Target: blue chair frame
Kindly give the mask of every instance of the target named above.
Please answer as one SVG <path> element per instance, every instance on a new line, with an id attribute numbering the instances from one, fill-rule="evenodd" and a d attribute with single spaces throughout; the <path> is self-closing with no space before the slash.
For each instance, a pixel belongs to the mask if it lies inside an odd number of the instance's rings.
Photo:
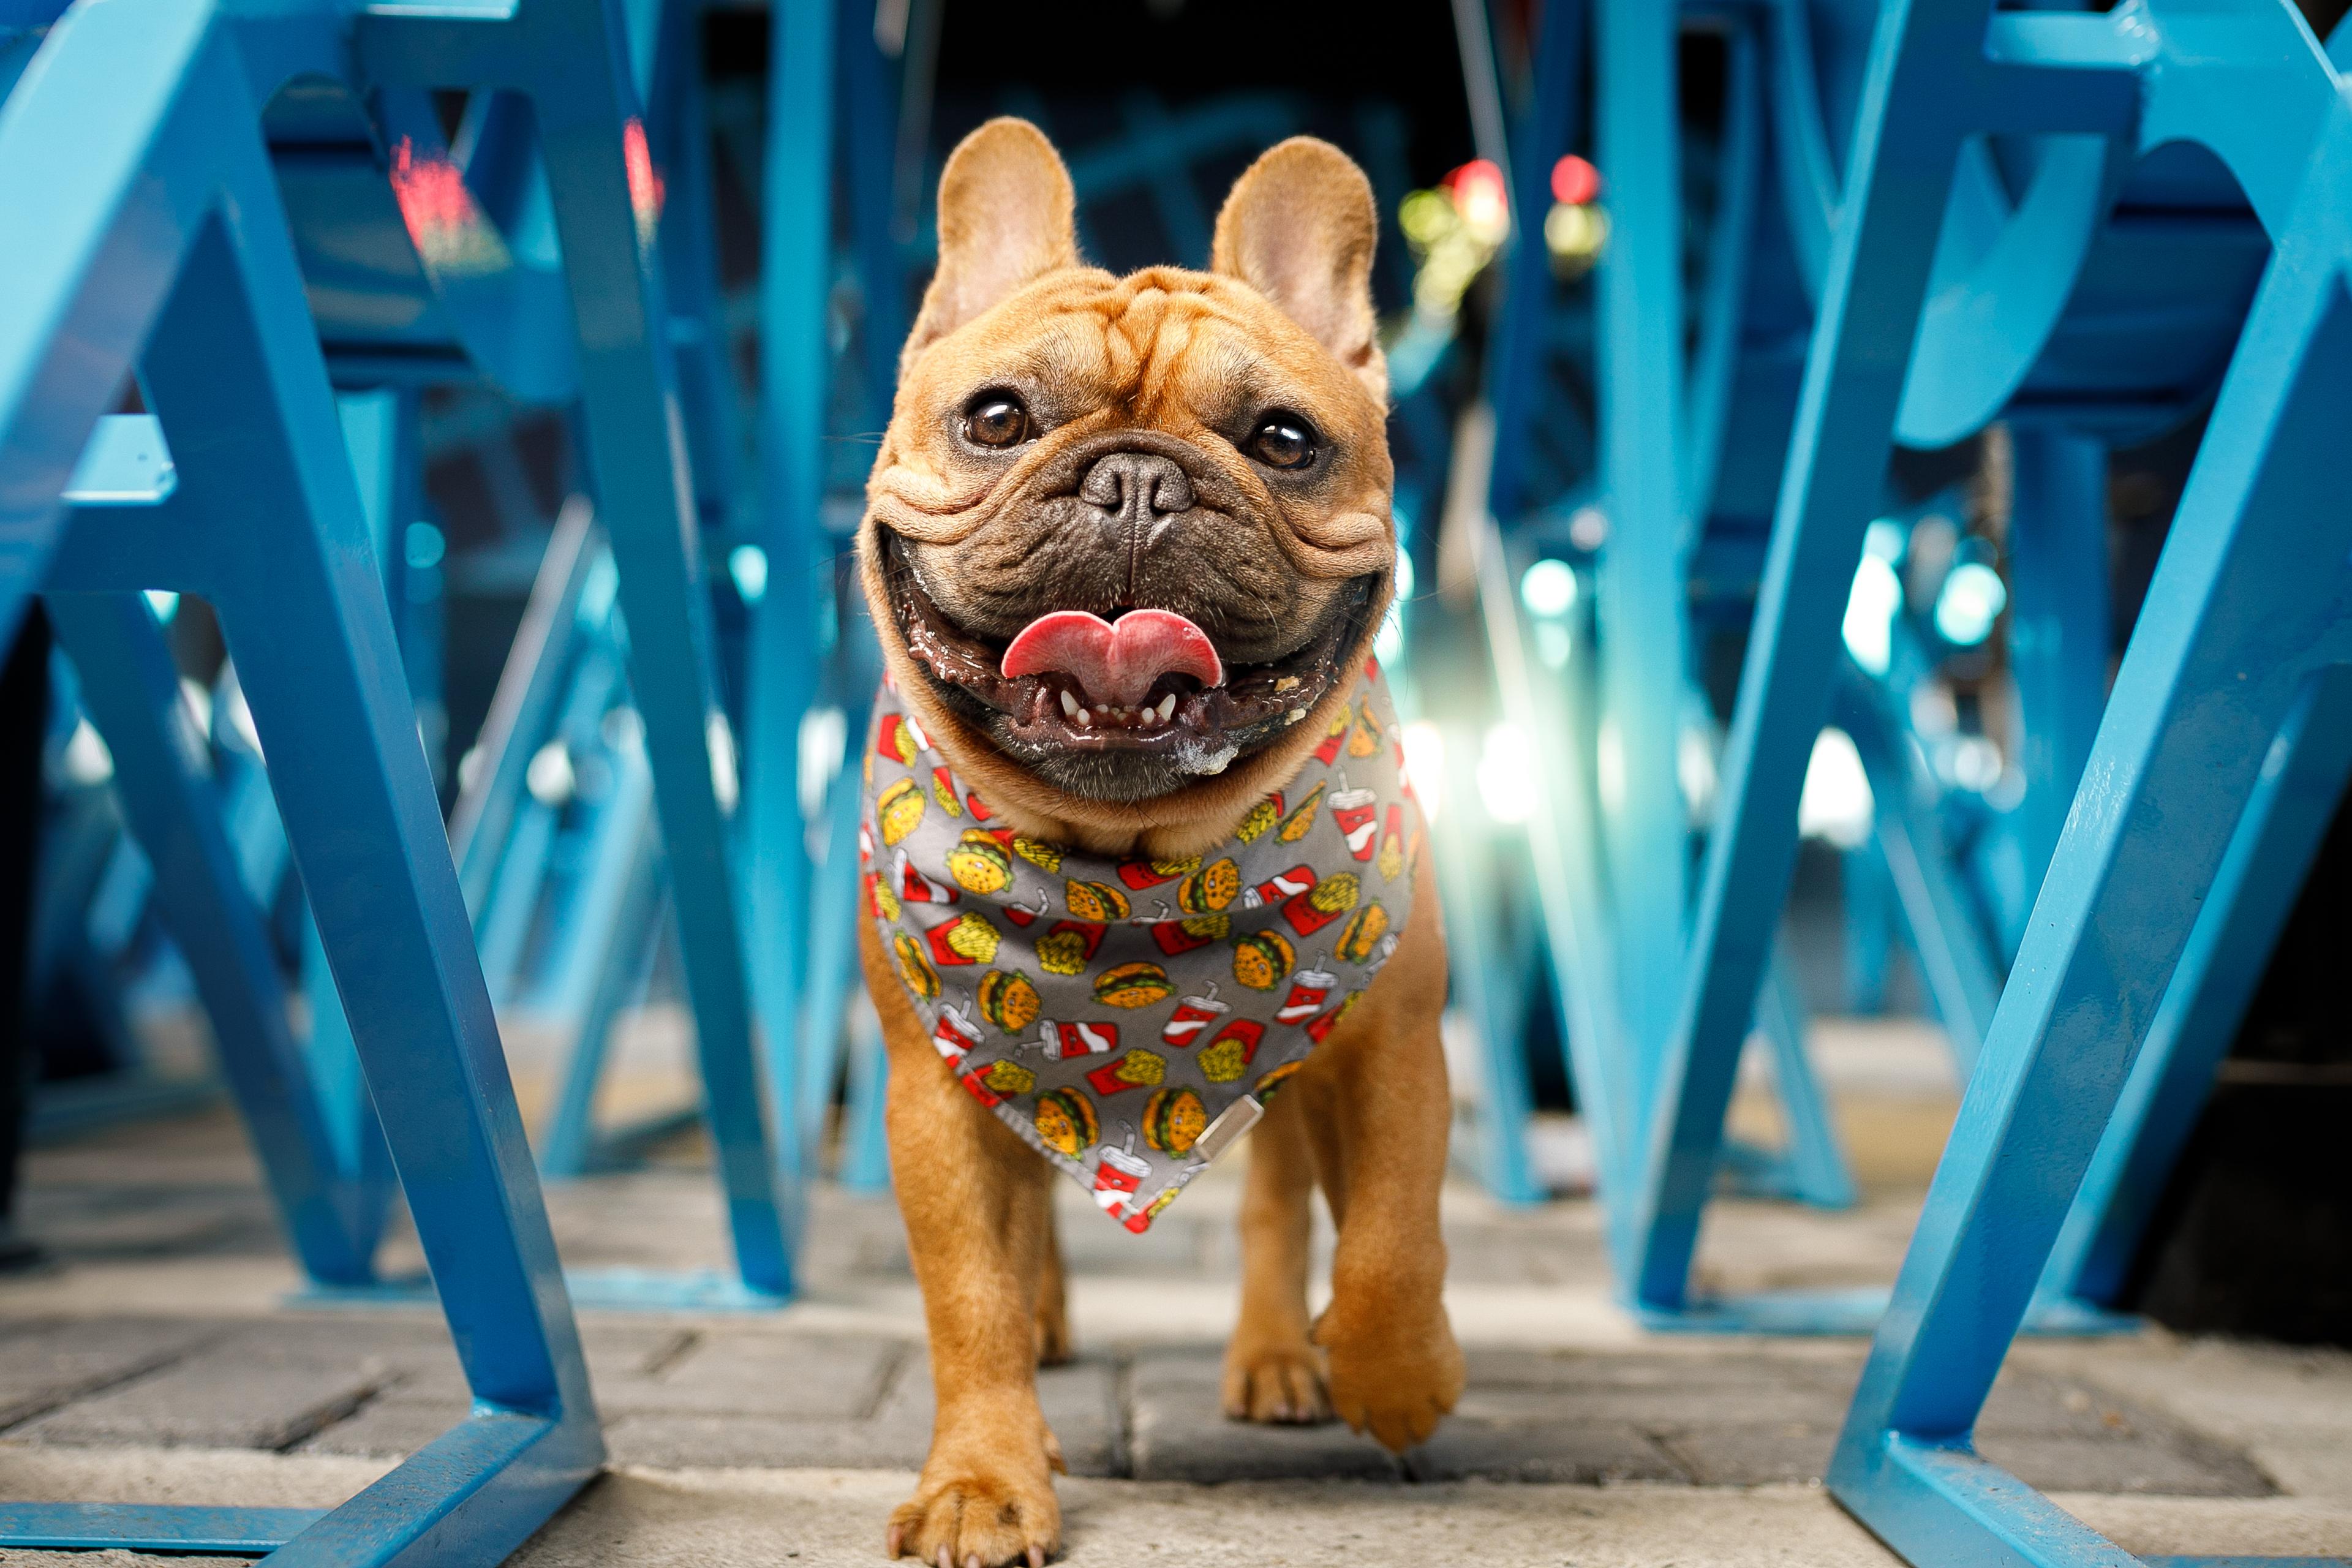
<path id="1" fill-rule="evenodd" d="M 1586 1027 L 1633 1106 L 1606 1140 L 1624 1155 L 1610 1227 L 1622 1289 L 1655 1327 L 1818 1332 L 1866 1330 L 1885 1304 L 1880 1291 L 1696 1302 L 1686 1282 L 1698 1222 L 1723 1159 L 1722 1125 L 1739 1052 L 1774 961 L 1773 934 L 1795 851 L 1797 792 L 1817 729 L 1833 713 L 1855 735 L 1877 797 L 1877 849 L 1964 1078 L 1992 1014 L 2004 957 L 2079 776 L 2103 694 L 2106 632 L 2100 551 L 2105 442 L 2185 416 L 2208 383 L 2178 380 L 2178 363 L 2226 328 L 2239 304 L 2221 289 L 2163 346 L 2175 363 L 2100 347 L 2098 320 L 2075 327 L 2071 295 L 2130 163 L 2089 130 L 2130 93 L 2114 79 L 2034 53 L 2063 18 L 2004 15 L 1992 23 L 1992 132 L 2054 132 L 2011 211 L 1977 143 L 1957 138 L 1951 165 L 1926 183 L 1915 162 L 1887 178 L 1913 233 L 1843 274 L 1844 229 L 1830 221 L 1839 181 L 1818 126 L 1787 107 L 1815 89 L 1790 26 L 1806 8 L 1777 3 L 1719 13 L 1733 33 L 1730 123 L 1742 119 L 1739 26 L 1762 27 L 1776 46 L 1771 126 L 1787 199 L 1769 211 L 1819 306 L 1763 571 L 1749 654 L 1718 776 L 1717 821 L 1701 867 L 1687 939 L 1656 909 L 1646 918 L 1602 901 L 1623 865 L 1646 865 L 1631 896 L 1648 900 L 1681 838 L 1670 733 L 1638 745 L 1621 721 L 1624 809 L 1612 838 L 1587 785 L 1555 790 L 1553 837 L 1570 862 L 1547 901 L 1556 950 L 1576 963 Z M 1864 524 L 1883 511 L 1879 479 L 1895 440 L 1934 446 L 1963 436 L 2010 406 L 2017 447 L 2011 643 L 2027 733 L 2024 805 L 1981 837 L 2007 855 L 2008 899 L 1990 933 L 1976 914 L 1986 891 L 1943 834 L 1936 784 L 1923 776 L 1895 679 L 1874 683 L 1846 661 L 1838 633 Z M 1723 386 L 1701 374 L 1728 337 L 1717 311 L 1744 289 L 1710 263 L 1685 421 L 1659 356 L 1640 350 L 1679 320 L 1679 258 L 1654 242 L 1680 226 L 1641 219 L 1677 208 L 1672 153 L 1673 17 L 1625 4 L 1601 8 L 1602 135 L 1624 249 L 1603 277 L 1623 291 L 1603 305 L 1616 359 L 1650 379 L 1609 440 L 1638 428 L 1611 468 L 1651 487 L 1612 485 L 1613 572 L 1603 571 L 1601 615 L 1618 640 L 1660 637 L 1682 591 L 1680 553 L 1655 542 L 1690 539 L 1704 474 L 1722 470 Z M 2038 1304 L 2037 1325 L 2063 1332 L 2106 1328 L 2116 1321 L 2077 1301 L 2111 1300 L 2117 1249 L 2141 1214 L 2111 1184 L 2090 1194 L 2075 1234 L 2105 1236 L 2104 1277 L 2075 1268 Z M 1680 1005 L 1664 1034 L 1645 1037 L 1610 1006 L 1612 984 L 1635 972 L 1627 942 L 1683 967 Z M 1675 710 L 1658 671 L 1679 668 L 1679 647 L 1646 648 L 1589 698 L 1655 730 Z M 1888 294 L 1876 268 L 1899 254 L 1919 275 Z M 1916 337 L 1908 380 L 1885 364 L 1884 344 Z M 1578 778 L 1575 759 L 1559 756 L 1556 778 Z M 2181 1120 L 2177 1094 L 2152 1097 Z M 1653 456 L 1677 452 L 1680 474 Z"/>
<path id="2" fill-rule="evenodd" d="M 1544 928 L 1579 1103 L 1593 1133 L 1602 1192 L 1620 1198 L 1639 1185 L 1639 1131 L 1660 1051 L 1659 973 L 1682 960 L 1689 835 L 1679 773 L 1683 719 L 1696 702 L 1685 673 L 1695 526 L 1683 513 L 1710 490 L 1721 451 L 1758 159 L 1761 109 L 1753 53 L 1735 53 L 1724 184 L 1728 195 L 1706 276 L 1688 437 L 1677 415 L 1685 374 L 1653 344 L 1680 337 L 1685 308 L 1680 220 L 1657 216 L 1679 205 L 1672 16 L 1643 5 L 1604 16 L 1599 125 L 1616 224 L 1601 276 L 1601 482 L 1616 521 L 1600 568 L 1597 620 L 1611 632 L 1600 679 L 1546 671 L 1528 659 L 1515 586 L 1522 568 L 1548 548 L 1553 510 L 1530 507 L 1526 469 L 1553 344 L 1550 262 L 1540 237 L 1552 201 L 1549 173 L 1574 133 L 1581 55 L 1595 12 L 1574 3 L 1547 6 L 1535 49 L 1534 92 L 1513 146 L 1514 240 L 1504 261 L 1506 292 L 1487 369 L 1496 441 L 1486 477 L 1488 510 L 1504 530 L 1483 547 L 1498 563 L 1478 578 L 1503 709 L 1546 757 L 1532 825 Z M 1801 1045 L 1803 1010 L 1784 959 L 1759 988 L 1756 1021 L 1787 1129 L 1781 1149 L 1769 1152 L 1730 1142 L 1720 1150 L 1721 1174 L 1730 1190 L 1843 1208 L 1856 1195 L 1833 1122 Z M 1606 728 L 1617 763 L 1613 809 L 1602 809 L 1592 752 Z M 1485 971 L 1469 993 L 1514 989 L 1492 957 L 1468 957 Z M 1550 744 L 1562 724 L 1586 752 Z M 1504 1025 L 1486 1024 L 1491 1057 Z"/>
<path id="3" fill-rule="evenodd" d="M 1919 1565 L 2018 1562 L 2051 1568 L 2137 1562 L 1972 1451 L 1971 1427 L 2039 1281 L 2100 1258 L 2077 1192 L 2122 1191 L 2139 1207 L 2204 1087 L 2346 781 L 2352 729 L 2352 526 L 2340 501 L 2336 450 L 2352 404 L 2352 111 L 2340 78 L 2352 38 L 2340 29 L 2329 58 L 2291 6 L 2252 3 L 2220 11 L 2147 0 L 2114 16 L 2063 17 L 2022 38 L 2021 56 L 2105 76 L 2090 129 L 2135 152 L 2185 139 L 2206 146 L 2234 174 L 2275 247 L 2220 395 L 2023 943 L 1840 1439 L 1829 1479 L 1838 1500 L 1907 1560 Z M 1917 0 L 1889 7 L 1876 40 L 1859 155 L 1878 166 L 1948 167 L 1954 132 L 2014 108 L 1985 98 L 1984 5 Z M 1875 182 L 1841 247 L 1865 247 L 1888 209 Z M 1903 289 L 1900 270 L 1876 287 Z"/>
<path id="4" fill-rule="evenodd" d="M 680 392 L 664 324 L 665 280 L 648 242 L 653 214 L 644 124 L 623 58 L 625 7 L 599 3 L 598 58 L 583 50 L 585 37 L 528 5 L 510 17 L 358 12 L 349 18 L 363 80 L 379 90 L 384 126 L 358 128 L 310 103 L 271 121 L 273 145 L 306 275 L 330 300 L 368 302 L 320 321 L 332 373 L 343 385 L 393 386 L 395 406 L 412 407 L 415 385 L 488 373 L 519 395 L 577 403 L 582 444 L 619 568 L 618 603 L 632 629 L 623 647 L 643 725 L 642 768 L 650 773 L 670 879 L 680 888 L 681 947 L 719 1180 L 736 1249 L 734 1279 L 698 1273 L 670 1289 L 645 1276 L 583 1276 L 583 1287 L 622 1304 L 777 1304 L 792 1294 L 788 1216 L 796 1203 L 797 1165 L 777 1156 L 769 1075 L 757 1057 L 719 773 L 734 766 L 698 556 L 699 496 L 688 502 L 690 467 L 676 416 Z M 371 137 L 392 149 L 395 175 L 432 165 L 465 181 L 473 226 L 502 217 L 521 229 L 497 268 L 436 257 L 415 216 L 394 210 Z M 364 1123 L 367 1107 L 335 1042 L 336 1011 L 313 966 L 314 1034 L 306 1055 L 338 1127 Z M 650 837 L 643 826 L 597 851 L 624 868 L 583 882 L 601 919 L 573 922 L 583 933 L 607 932 L 623 894 L 642 889 Z M 614 965 L 584 947 L 571 954 L 572 986 L 601 1026 L 614 1008 Z M 446 149 L 415 89 L 457 85 L 474 89 L 464 132 Z M 415 1296 L 422 1283 L 312 1270 L 320 1299 Z M 414 417 L 401 420 L 380 467 L 394 494 L 415 479 Z M 467 854 L 494 847 L 514 814 L 493 813 L 486 841 L 479 811 L 465 826 Z M 551 199 L 542 210 L 518 197 L 535 167 Z M 641 26 L 676 19 L 650 0 L 625 11 Z M 518 94 L 534 105 L 527 127 L 510 107 Z M 341 1137 L 346 1152 L 365 1150 L 364 1130 Z M 347 235 L 341 247 L 318 242 L 326 229 Z"/>
<path id="5" fill-rule="evenodd" d="M 216 605 L 275 771 L 272 784 L 475 1403 L 473 1415 L 334 1510 L 13 1504 L 0 1510 L 0 1543 L 271 1552 L 272 1562 L 349 1564 L 497 1560 L 513 1550 L 600 1468 L 604 1452 L 585 1369 L 421 748 L 394 631 L 257 116 L 280 71 L 333 60 L 337 29 L 327 16 L 255 16 L 219 5 L 117 0 L 65 16 L 0 110 L 0 204 L 49 216 L 40 242 L 16 250 L 8 308 L 0 311 L 0 623 L 12 622 L 28 592 L 42 591 L 89 685 L 147 711 L 117 730 L 120 764 L 156 772 L 156 797 L 185 785 L 194 770 L 139 754 L 138 740 L 161 734 L 186 759 L 202 754 L 142 590 L 197 593 Z M 207 797 L 170 821 L 143 821 L 163 882 L 237 886 L 216 807 Z M 135 365 L 152 416 L 106 414 Z M 91 117 L 97 100 L 136 110 Z"/>

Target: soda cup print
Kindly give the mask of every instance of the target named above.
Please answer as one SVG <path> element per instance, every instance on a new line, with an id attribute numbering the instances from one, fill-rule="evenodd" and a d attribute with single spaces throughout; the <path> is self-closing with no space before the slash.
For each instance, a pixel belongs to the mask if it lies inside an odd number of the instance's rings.
<path id="1" fill-rule="evenodd" d="M 1105 1146 L 1100 1149 L 1094 1189 L 1095 1201 L 1108 1213 L 1117 1215 L 1129 1205 L 1139 1190 L 1140 1180 L 1150 1173 L 1150 1163 L 1131 1152 L 1135 1135 L 1132 1128 L 1127 1128 L 1125 1150 Z"/>
<path id="2" fill-rule="evenodd" d="M 1114 1052 L 1118 1047 L 1118 1029 L 1116 1024 L 1076 1023 L 1072 1024 L 1045 1020 L 1041 1026 L 1041 1045 L 1048 1059 L 1060 1060 Z"/>
<path id="3" fill-rule="evenodd" d="M 897 854 L 897 867 L 901 883 L 903 900 L 909 902 L 942 904 L 959 900 L 960 892 L 933 880 L 915 868 L 906 851 L 901 849 Z"/>
<path id="4" fill-rule="evenodd" d="M 1376 851 L 1378 830 L 1377 793 L 1368 789 L 1344 789 L 1328 796 L 1335 821 L 1342 833 L 1351 855 L 1357 861 L 1369 861 Z"/>
<path id="5" fill-rule="evenodd" d="M 1253 909 L 1283 902 L 1310 889 L 1318 880 L 1311 868 L 1302 864 L 1277 874 L 1244 893 L 1243 901 L 1244 907 Z"/>
<path id="6" fill-rule="evenodd" d="M 1293 977 L 1290 989 L 1276 1016 L 1276 1022 L 1286 1025 L 1301 1024 L 1313 1016 L 1323 1005 L 1331 987 L 1338 984 L 1338 975 L 1318 968 L 1300 972 Z"/>
<path id="7" fill-rule="evenodd" d="M 960 1063 L 972 1047 L 982 1043 L 979 1031 L 953 1007 L 942 1007 L 933 1030 L 933 1042 L 942 1058 L 951 1063 Z"/>
<path id="8" fill-rule="evenodd" d="M 1228 1005 L 1216 999 L 1215 988 L 1213 984 L 1207 996 L 1184 996 L 1162 1030 L 1162 1041 L 1171 1047 L 1183 1048 L 1195 1043 L 1209 1024 L 1229 1010 Z"/>

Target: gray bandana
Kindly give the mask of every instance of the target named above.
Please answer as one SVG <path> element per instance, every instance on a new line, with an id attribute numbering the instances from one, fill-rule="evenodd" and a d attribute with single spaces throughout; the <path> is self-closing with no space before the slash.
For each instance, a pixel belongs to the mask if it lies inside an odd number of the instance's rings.
<path id="1" fill-rule="evenodd" d="M 1360 995 L 1394 949 L 1411 909 L 1412 877 L 1424 844 L 1419 808 L 1405 776 L 1397 721 L 1376 665 L 1369 661 L 1353 695 L 1295 779 L 1252 808 L 1232 838 L 1204 855 L 1174 861 L 1115 860 L 1016 836 L 953 773 L 886 680 L 865 763 L 864 900 L 948 1069 L 1029 1144 L 1087 1187 L 1106 1212 L 1139 1234 L 1177 1192 L 1255 1121 L 1267 1100 Z"/>

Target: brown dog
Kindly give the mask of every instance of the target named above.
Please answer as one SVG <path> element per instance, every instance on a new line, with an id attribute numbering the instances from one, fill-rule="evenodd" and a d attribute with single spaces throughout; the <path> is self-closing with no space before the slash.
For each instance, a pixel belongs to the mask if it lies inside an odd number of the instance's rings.
<path id="1" fill-rule="evenodd" d="M 1394 547 L 1381 361 L 1368 285 L 1378 218 L 1367 180 L 1336 148 L 1304 137 L 1275 147 L 1240 178 L 1217 221 L 1211 271 L 1151 268 L 1120 279 L 1080 263 L 1071 182 L 1048 141 L 1025 121 L 999 119 L 971 134 L 947 163 L 939 200 L 940 266 L 909 342 L 860 538 L 863 582 L 898 700 L 924 737 L 1024 843 L 1173 861 L 1229 839 L 1253 806 L 1297 776 L 1341 704 L 1391 594 Z M 1426 1439 L 1462 1390 L 1463 1362 L 1444 1310 L 1439 1202 L 1449 1115 L 1438 1027 L 1446 969 L 1430 867 L 1413 866 L 1414 914 L 1361 998 L 1323 1037 L 1255 1127 L 1243 1215 L 1245 1281 L 1223 1386 L 1229 1415 L 1271 1423 L 1341 1417 L 1396 1451 Z M 891 1057 L 887 1121 L 897 1169 L 934 1173 L 898 1191 L 927 1315 L 939 1415 L 916 1494 L 892 1516 L 887 1550 L 953 1568 L 1040 1561 L 1059 1548 L 1058 1448 L 1035 1399 L 1034 1366 L 1069 1352 L 1047 1163 L 945 1071 L 874 921 L 860 943 Z M 1195 670 L 1139 706 L 1097 714 L 1011 670 L 1010 645 L 1051 611 L 1117 617 L 1139 609 L 1204 630 L 1215 652 L 1160 649 L 1159 668 Z M 1321 1186 L 1339 1232 L 1328 1309 L 1310 1325 L 1307 1304 L 1309 1184 Z"/>

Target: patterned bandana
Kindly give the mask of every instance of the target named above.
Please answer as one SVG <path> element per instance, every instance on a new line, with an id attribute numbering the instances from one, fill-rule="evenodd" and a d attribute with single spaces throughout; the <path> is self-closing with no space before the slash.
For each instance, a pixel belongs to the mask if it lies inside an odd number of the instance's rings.
<path id="1" fill-rule="evenodd" d="M 948 1069 L 1030 1145 L 1089 1189 L 1104 1211 L 1140 1234 L 1178 1191 L 1254 1123 L 1274 1093 L 1361 994 L 1394 949 L 1407 918 L 1423 837 L 1419 807 L 1405 776 L 1397 722 L 1377 666 L 1368 660 L 1361 681 L 1291 784 L 1254 805 L 1231 839 L 1204 855 L 1173 861 L 1113 860 L 1014 835 L 950 769 L 886 680 L 865 764 L 866 814 L 860 835 L 865 905 Z"/>

